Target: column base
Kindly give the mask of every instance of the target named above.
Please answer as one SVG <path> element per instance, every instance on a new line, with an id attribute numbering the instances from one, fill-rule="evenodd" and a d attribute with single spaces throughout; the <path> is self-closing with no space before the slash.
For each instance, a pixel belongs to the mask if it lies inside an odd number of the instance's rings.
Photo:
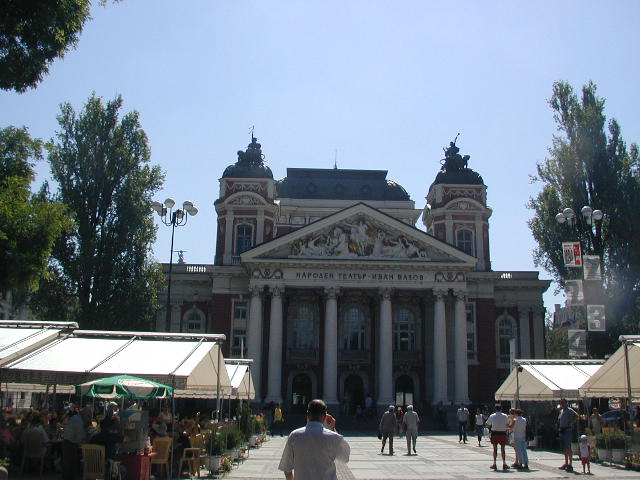
<path id="1" fill-rule="evenodd" d="M 276 405 L 284 403 L 281 397 L 273 396 L 267 396 L 267 397 L 264 401 L 265 404 L 272 402 Z"/>
<path id="2" fill-rule="evenodd" d="M 462 402 L 462 404 L 467 405 L 471 404 L 471 402 L 468 398 L 466 399 L 459 399 L 455 400 L 454 406 L 459 406 Z"/>
<path id="3" fill-rule="evenodd" d="M 431 401 L 431 405 L 438 405 L 441 401 L 444 407 L 452 405 L 451 404 L 451 403 L 448 399 L 444 398 L 436 398 Z"/>

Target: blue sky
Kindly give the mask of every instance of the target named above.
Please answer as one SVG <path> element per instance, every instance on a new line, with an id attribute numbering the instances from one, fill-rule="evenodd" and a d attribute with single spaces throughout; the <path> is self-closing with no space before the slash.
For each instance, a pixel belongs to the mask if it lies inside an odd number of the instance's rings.
<path id="1" fill-rule="evenodd" d="M 547 103 L 554 80 L 568 80 L 577 90 L 590 79 L 597 83 L 609 116 L 618 118 L 626 141 L 640 141 L 639 31 L 639 1 L 434 2 L 422 1 L 211 1 L 125 0 L 105 7 L 95 6 L 77 47 L 54 65 L 39 87 L 24 94 L 0 91 L 0 125 L 28 126 L 32 135 L 49 140 L 57 129 L 56 117 L 61 102 L 70 102 L 79 110 L 92 91 L 108 100 L 121 93 L 127 110 L 138 110 L 152 150 L 152 161 L 166 172 L 165 186 L 156 199 L 192 200 L 201 211 L 186 227 L 176 230 L 175 249 L 183 249 L 188 263 L 212 263 L 215 249 L 215 211 L 212 205 L 218 194 L 218 180 L 226 166 L 236 161 L 236 151 L 247 147 L 252 124 L 276 179 L 286 176 L 286 167 L 332 168 L 336 152 L 339 168 L 388 169 L 388 177 L 404 186 L 419 209 L 440 166 L 442 148 L 460 132 L 460 153 L 471 155 L 469 166 L 480 173 L 488 186 L 488 204 L 494 209 L 490 230 L 493 270 L 533 270 L 533 240 L 525 222 L 531 214 L 524 205 L 541 187 L 528 180 L 546 154 L 556 127 Z M 157 260 L 169 261 L 170 228 L 161 226 L 154 249 Z M 45 162 L 38 166 L 40 181 L 48 175 Z M 555 300 L 550 291 L 544 298 L 549 310 Z"/>

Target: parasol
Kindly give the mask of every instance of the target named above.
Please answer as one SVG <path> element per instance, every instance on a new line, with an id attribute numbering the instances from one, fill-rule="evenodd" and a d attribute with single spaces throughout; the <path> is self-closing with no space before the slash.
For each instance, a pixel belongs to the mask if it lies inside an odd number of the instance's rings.
<path id="1" fill-rule="evenodd" d="M 117 375 L 103 378 L 81 384 L 76 386 L 76 394 L 105 399 L 118 399 L 122 398 L 133 399 L 165 398 L 170 397 L 173 393 L 172 387 L 148 379 L 127 375 Z"/>

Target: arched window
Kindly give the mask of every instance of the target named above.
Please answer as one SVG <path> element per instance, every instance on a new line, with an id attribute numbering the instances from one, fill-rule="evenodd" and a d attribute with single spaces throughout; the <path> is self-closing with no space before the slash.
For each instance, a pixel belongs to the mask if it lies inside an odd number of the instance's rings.
<path id="1" fill-rule="evenodd" d="M 499 364 L 509 366 L 511 351 L 510 340 L 514 338 L 514 329 L 513 320 L 504 314 L 498 321 L 498 348 Z"/>
<path id="2" fill-rule="evenodd" d="M 190 310 L 185 313 L 184 330 L 186 332 L 193 332 L 195 333 L 203 331 L 204 321 L 204 315 L 199 309 L 194 306 Z"/>
<path id="3" fill-rule="evenodd" d="M 394 341 L 394 347 L 396 351 L 411 351 L 415 350 L 415 335 L 416 325 L 414 313 L 406 308 L 400 308 L 397 312 L 394 321 L 393 329 Z"/>
<path id="4" fill-rule="evenodd" d="M 315 339 L 314 317 L 313 310 L 307 306 L 302 305 L 295 307 L 291 320 L 292 338 L 292 347 L 301 349 L 306 348 L 314 348 L 316 344 Z"/>
<path id="5" fill-rule="evenodd" d="M 474 251 L 473 232 L 467 229 L 461 229 L 456 232 L 456 247 L 470 255 L 474 255 Z"/>
<path id="6" fill-rule="evenodd" d="M 253 243 L 253 226 L 246 224 L 241 224 L 236 227 L 236 256 L 251 248 Z"/>
<path id="7" fill-rule="evenodd" d="M 361 309 L 356 307 L 347 308 L 343 315 L 343 329 L 342 342 L 344 350 L 366 350 L 366 346 L 365 341 L 366 337 L 365 322 L 365 316 Z"/>

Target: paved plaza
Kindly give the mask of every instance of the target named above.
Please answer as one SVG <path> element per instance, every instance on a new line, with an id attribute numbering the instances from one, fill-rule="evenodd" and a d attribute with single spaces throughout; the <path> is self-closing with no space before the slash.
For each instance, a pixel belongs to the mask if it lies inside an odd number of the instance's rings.
<path id="1" fill-rule="evenodd" d="M 351 457 L 348 465 L 338 465 L 339 479 L 344 480 L 373 480 L 456 479 L 541 479 L 572 478 L 582 475 L 580 462 L 574 460 L 574 464 L 577 468 L 575 473 L 568 473 L 557 468 L 563 463 L 563 457 L 558 453 L 541 450 L 529 450 L 530 471 L 526 472 L 511 469 L 506 472 L 490 470 L 492 451 L 490 446 L 477 447 L 471 442 L 467 444 L 458 444 L 457 435 L 440 433 L 419 436 L 417 447 L 417 455 L 406 456 L 406 439 L 396 439 L 394 443 L 395 455 L 380 454 L 380 441 L 371 434 L 354 434 L 344 434 L 351 447 Z M 225 478 L 237 480 L 250 479 L 284 479 L 284 475 L 277 468 L 286 438 L 274 437 L 260 448 L 251 450 L 249 458 L 226 475 Z M 640 479 L 640 472 L 591 463 L 592 477 L 611 479 Z M 513 463 L 512 447 L 507 447 L 507 458 L 509 464 Z"/>

